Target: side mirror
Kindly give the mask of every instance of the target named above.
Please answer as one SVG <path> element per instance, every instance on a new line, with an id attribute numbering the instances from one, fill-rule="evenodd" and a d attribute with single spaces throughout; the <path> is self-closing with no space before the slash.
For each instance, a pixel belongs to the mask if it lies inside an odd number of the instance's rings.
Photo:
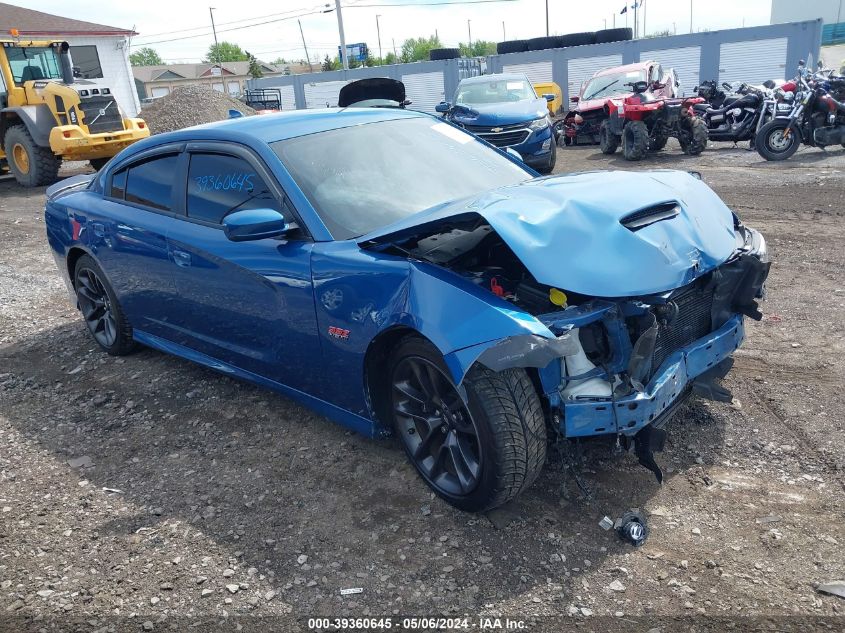
<path id="1" fill-rule="evenodd" d="M 290 229 L 282 214 L 274 210 L 265 208 L 250 210 L 238 211 L 224 217 L 223 222 L 224 233 L 229 240 L 234 242 L 258 240 L 282 236 Z"/>
<path id="2" fill-rule="evenodd" d="M 580 96 L 576 95 L 569 98 L 572 103 L 578 103 L 580 100 Z"/>
<path id="3" fill-rule="evenodd" d="M 406 107 L 412 104 L 412 101 L 409 99 L 405 99 L 405 100 L 401 102 L 401 106 L 404 107 Z"/>
<path id="4" fill-rule="evenodd" d="M 555 100 L 555 95 L 553 94 L 543 94 L 542 96 L 547 102 L 551 102 Z"/>
<path id="5" fill-rule="evenodd" d="M 238 110 L 233 108 L 228 110 L 228 118 L 231 119 L 238 118 L 242 118 L 244 115 Z"/>
<path id="6" fill-rule="evenodd" d="M 441 102 L 435 106 L 435 111 L 439 113 L 446 113 L 451 109 L 451 105 L 447 102 L 443 101 L 444 102 Z"/>
<path id="7" fill-rule="evenodd" d="M 521 154 L 517 151 L 510 147 L 507 147 L 505 151 L 510 156 L 522 162 L 523 158 Z"/>

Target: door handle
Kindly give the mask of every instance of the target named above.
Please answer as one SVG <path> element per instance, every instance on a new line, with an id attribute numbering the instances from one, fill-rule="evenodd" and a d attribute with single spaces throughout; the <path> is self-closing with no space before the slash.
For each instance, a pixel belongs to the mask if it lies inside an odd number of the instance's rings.
<path id="1" fill-rule="evenodd" d="M 187 252 L 179 250 L 173 250 L 171 251 L 174 263 L 179 266 L 183 267 L 187 267 L 191 266 L 191 254 Z"/>
<path id="2" fill-rule="evenodd" d="M 99 222 L 92 222 L 91 227 L 93 232 L 95 236 L 100 237 L 105 237 L 105 227 L 103 223 Z"/>

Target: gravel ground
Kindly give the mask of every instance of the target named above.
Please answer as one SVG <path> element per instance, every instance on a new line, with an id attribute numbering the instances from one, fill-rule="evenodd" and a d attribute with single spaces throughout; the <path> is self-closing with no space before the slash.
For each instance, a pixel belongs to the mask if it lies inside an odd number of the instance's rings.
<path id="1" fill-rule="evenodd" d="M 45 243 L 42 212 L 45 193 L 0 181 L 0 515 L 0 630 L 88 631 L 305 629 L 312 616 L 468 615 L 471 628 L 479 628 L 478 616 L 509 616 L 523 622 L 526 630 L 751 630 L 844 630 L 845 600 L 816 592 L 816 584 L 845 577 L 843 404 L 845 284 L 841 249 L 845 239 L 845 153 L 806 149 L 784 164 L 765 163 L 753 152 L 718 145 L 698 157 L 685 157 L 673 142 L 658 157 L 635 165 L 584 146 L 559 151 L 557 171 L 663 168 L 696 169 L 749 224 L 765 232 L 774 258 L 763 322 L 752 322 L 728 384 L 737 398 L 731 406 L 694 400 L 674 419 L 666 452 L 657 456 L 668 475 L 663 487 L 629 455 L 613 457 L 605 445 L 588 446 L 583 478 L 593 493 L 585 497 L 554 455 L 536 485 L 511 505 L 485 516 L 460 513 L 430 495 L 393 441 L 372 441 L 352 434 L 282 397 L 148 349 L 119 360 L 100 353 L 71 304 Z M 635 550 L 598 526 L 603 515 L 615 517 L 633 506 L 650 513 L 650 538 Z M 69 164 L 67 174 L 85 168 Z"/>

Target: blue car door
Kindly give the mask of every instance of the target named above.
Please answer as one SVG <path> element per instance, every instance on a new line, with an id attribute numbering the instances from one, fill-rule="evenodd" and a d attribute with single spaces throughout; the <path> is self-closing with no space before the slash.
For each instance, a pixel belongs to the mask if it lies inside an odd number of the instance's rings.
<path id="1" fill-rule="evenodd" d="M 183 188 L 184 216 L 169 228 L 167 244 L 179 300 L 178 315 L 180 343 L 217 360 L 295 388 L 311 391 L 318 385 L 320 348 L 317 330 L 310 265 L 312 242 L 301 228 L 284 237 L 241 242 L 228 241 L 221 222 L 229 212 L 269 207 L 282 212 L 289 221 L 295 220 L 281 188 L 261 160 L 243 146 L 223 143 L 194 143 L 187 146 L 187 173 Z"/>
<path id="2" fill-rule="evenodd" d="M 176 200 L 173 184 L 181 149 L 181 145 L 171 145 L 141 154 L 129 164 L 120 166 L 109 175 L 102 197 L 91 195 L 92 202 L 84 211 L 74 212 L 73 219 L 79 227 L 79 239 L 89 247 L 101 265 L 134 329 L 168 339 L 172 330 L 171 316 L 176 292 L 165 236 L 168 224 L 172 222 Z"/>

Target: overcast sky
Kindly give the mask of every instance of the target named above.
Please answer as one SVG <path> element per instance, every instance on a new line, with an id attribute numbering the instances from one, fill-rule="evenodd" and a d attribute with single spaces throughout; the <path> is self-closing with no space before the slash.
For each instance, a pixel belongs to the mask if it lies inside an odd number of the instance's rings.
<path id="1" fill-rule="evenodd" d="M 322 13 L 328 3 L 334 8 L 334 0 L 259 0 L 248 3 L 229 0 L 145 0 L 139 3 L 80 0 L 70 3 L 65 0 L 10 0 L 15 4 L 46 12 L 118 27 L 134 28 L 140 35 L 132 40 L 133 50 L 149 44 L 168 62 L 200 62 L 212 40 L 208 8 L 213 3 L 219 40 L 233 41 L 263 60 L 270 61 L 280 56 L 289 59 L 305 58 L 297 21 L 299 16 L 312 60 L 328 53 L 336 56 L 339 41 L 337 19 L 334 12 Z M 343 16 L 347 43 L 366 42 L 374 55 L 378 55 L 376 15 L 380 15 L 381 42 L 384 55 L 391 50 L 395 39 L 397 50 L 405 38 L 438 34 L 447 47 L 468 40 L 468 19 L 473 41 L 480 39 L 499 41 L 503 39 L 503 21 L 506 39 L 528 38 L 545 35 L 545 0 L 464 0 L 464 4 L 432 5 L 457 0 L 343 0 Z M 646 0 L 639 14 L 640 30 L 645 13 L 645 31 L 675 30 L 679 33 L 689 33 L 691 12 L 693 30 L 712 30 L 769 24 L 771 0 Z M 626 16 L 619 14 L 626 0 L 548 0 L 551 35 L 601 29 L 626 25 Z M 629 8 L 627 25 L 633 27 L 633 10 Z M 268 24 L 246 28 L 236 28 L 271 20 Z"/>

